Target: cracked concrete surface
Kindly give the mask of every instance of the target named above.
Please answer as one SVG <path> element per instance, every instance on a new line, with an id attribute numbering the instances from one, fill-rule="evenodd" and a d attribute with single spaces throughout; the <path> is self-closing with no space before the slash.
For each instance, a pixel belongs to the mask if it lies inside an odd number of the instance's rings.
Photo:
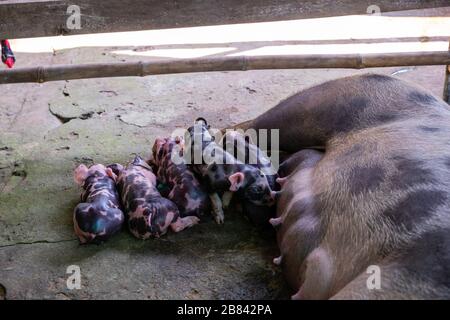
<path id="1" fill-rule="evenodd" d="M 126 162 L 134 154 L 148 155 L 153 142 L 157 136 L 170 134 L 174 129 L 187 127 L 199 116 L 208 119 L 212 126 L 221 128 L 255 117 L 297 91 L 329 79 L 367 71 L 325 70 L 275 70 L 244 72 L 227 72 L 104 79 L 77 80 L 35 84 L 2 85 L 0 100 L 0 299 L 161 299 L 285 299 L 290 293 L 283 280 L 280 270 L 270 263 L 278 252 L 272 232 L 255 228 L 235 210 L 227 211 L 225 224 L 221 227 L 210 221 L 178 234 L 170 234 L 158 240 L 139 241 L 125 230 L 103 245 L 79 246 L 73 232 L 72 211 L 79 200 L 80 191 L 72 181 L 72 170 L 79 164 Z M 18 66 L 43 64 L 101 62 L 122 60 L 129 61 L 144 58 L 117 54 L 117 47 L 67 49 L 50 54 L 17 52 Z M 411 67 L 397 76 L 421 85 L 441 97 L 445 67 Z M 71 265 L 80 265 L 82 289 L 67 290 L 67 267 Z M 383 68 L 370 71 L 390 74 L 405 68 Z"/>

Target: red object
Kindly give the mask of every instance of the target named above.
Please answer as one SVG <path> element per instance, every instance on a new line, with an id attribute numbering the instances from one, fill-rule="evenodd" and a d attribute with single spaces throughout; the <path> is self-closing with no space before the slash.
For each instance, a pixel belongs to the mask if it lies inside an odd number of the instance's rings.
<path id="1" fill-rule="evenodd" d="M 1 40 L 1 48 L 2 58 L 2 62 L 8 66 L 8 68 L 12 68 L 16 60 L 14 56 L 14 54 L 11 48 L 8 40 Z"/>
<path id="2" fill-rule="evenodd" d="M 8 58 L 5 62 L 5 64 L 9 67 L 7 68 L 12 68 L 15 62 L 14 59 L 10 58 Z"/>

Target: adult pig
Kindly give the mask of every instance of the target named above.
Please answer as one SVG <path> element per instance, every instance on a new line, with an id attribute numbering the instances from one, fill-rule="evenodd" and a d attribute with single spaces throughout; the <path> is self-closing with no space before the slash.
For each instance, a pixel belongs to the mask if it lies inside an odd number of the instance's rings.
<path id="1" fill-rule="evenodd" d="M 450 108 L 446 103 L 423 89 L 393 77 L 375 74 L 365 74 L 330 81 L 295 94 L 255 119 L 236 127 L 243 129 L 280 129 L 280 149 L 292 153 L 308 148 L 317 147 L 324 148 L 323 157 L 315 153 L 298 155 L 298 161 L 285 180 L 277 206 L 278 239 L 281 256 L 274 261 L 281 265 L 289 282 L 298 291 L 293 298 L 313 299 L 434 298 L 450 298 Z M 379 276 L 381 286 L 370 286 L 371 276 Z"/>

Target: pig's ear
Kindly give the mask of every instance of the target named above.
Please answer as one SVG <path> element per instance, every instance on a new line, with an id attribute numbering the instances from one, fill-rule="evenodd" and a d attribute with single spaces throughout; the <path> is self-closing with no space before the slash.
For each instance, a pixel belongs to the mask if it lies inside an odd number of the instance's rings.
<path id="1" fill-rule="evenodd" d="M 233 174 L 227 179 L 230 181 L 231 185 L 229 190 L 233 192 L 235 192 L 243 185 L 245 176 L 244 177 L 244 173 L 240 172 L 238 172 Z"/>
<path id="2" fill-rule="evenodd" d="M 106 174 L 115 181 L 117 181 L 117 176 L 113 171 L 111 168 L 106 168 Z"/>
<path id="3" fill-rule="evenodd" d="M 82 185 L 86 179 L 88 174 L 88 169 L 85 164 L 81 164 L 75 169 L 74 176 L 74 180 L 78 185 Z"/>

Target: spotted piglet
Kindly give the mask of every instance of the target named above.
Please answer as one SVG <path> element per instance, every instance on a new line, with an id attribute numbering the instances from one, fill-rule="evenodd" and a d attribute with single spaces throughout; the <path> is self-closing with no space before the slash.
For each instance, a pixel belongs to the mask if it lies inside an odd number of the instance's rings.
<path id="1" fill-rule="evenodd" d="M 271 162 L 270 158 L 252 141 L 251 136 L 239 131 L 231 130 L 233 131 L 226 131 L 220 143 L 226 151 L 234 155 L 239 161 L 259 169 L 265 176 L 269 185 L 271 190 L 275 191 L 279 190 L 277 171 Z M 248 217 L 253 224 L 260 226 L 268 225 L 269 221 L 275 214 L 275 206 L 269 206 L 262 204 L 254 204 L 250 199 L 259 193 L 255 190 L 254 192 L 249 191 L 246 198 L 242 191 L 237 193 L 238 197 L 240 198 L 243 211 Z M 223 207 L 226 208 L 231 200 L 233 193 L 229 192 L 225 192 L 222 198 Z M 254 188 L 259 188 L 255 186 Z"/>
<path id="2" fill-rule="evenodd" d="M 128 217 L 128 223 L 130 231 L 138 238 L 145 239 L 152 237 L 159 237 L 165 234 L 170 227 L 175 233 L 199 223 L 199 218 L 192 216 L 181 218 L 177 206 L 171 201 L 161 196 L 156 187 L 156 177 L 152 171 L 151 167 L 142 159 L 138 155 L 134 160 L 121 170 L 118 179 L 118 186 L 122 199 L 123 206 Z"/>
<path id="3" fill-rule="evenodd" d="M 207 194 L 194 175 L 188 168 L 182 156 L 182 148 L 183 142 L 181 136 L 175 139 L 169 138 L 157 138 L 152 148 L 153 162 L 157 168 L 158 181 L 168 186 L 169 192 L 167 198 L 173 201 L 177 206 L 180 212 L 181 217 L 190 216 L 202 217 L 211 210 L 210 200 Z"/>
<path id="4" fill-rule="evenodd" d="M 74 227 L 75 232 L 81 244 L 90 243 L 101 243 L 120 230 L 124 221 L 124 215 L 120 207 L 119 195 L 117 191 L 115 181 L 117 177 L 110 169 L 101 164 L 97 164 L 92 166 L 88 169 L 83 163 L 76 168 L 74 175 L 74 181 L 84 189 L 81 196 L 81 203 L 76 206 L 73 217 Z"/>
<path id="5" fill-rule="evenodd" d="M 223 223 L 224 219 L 223 208 L 223 203 L 218 194 L 228 194 L 226 204 L 229 202 L 231 193 L 236 193 L 240 194 L 242 199 L 258 206 L 270 206 L 274 205 L 276 192 L 272 190 L 266 175 L 259 167 L 250 165 L 238 160 L 230 153 L 225 150 L 215 141 L 215 137 L 209 132 L 210 128 L 204 119 L 200 118 L 195 121 L 194 126 L 190 127 L 185 134 L 186 144 L 184 149 L 185 155 L 191 163 L 191 168 L 200 178 L 203 181 L 212 203 L 212 212 L 217 223 Z"/>

